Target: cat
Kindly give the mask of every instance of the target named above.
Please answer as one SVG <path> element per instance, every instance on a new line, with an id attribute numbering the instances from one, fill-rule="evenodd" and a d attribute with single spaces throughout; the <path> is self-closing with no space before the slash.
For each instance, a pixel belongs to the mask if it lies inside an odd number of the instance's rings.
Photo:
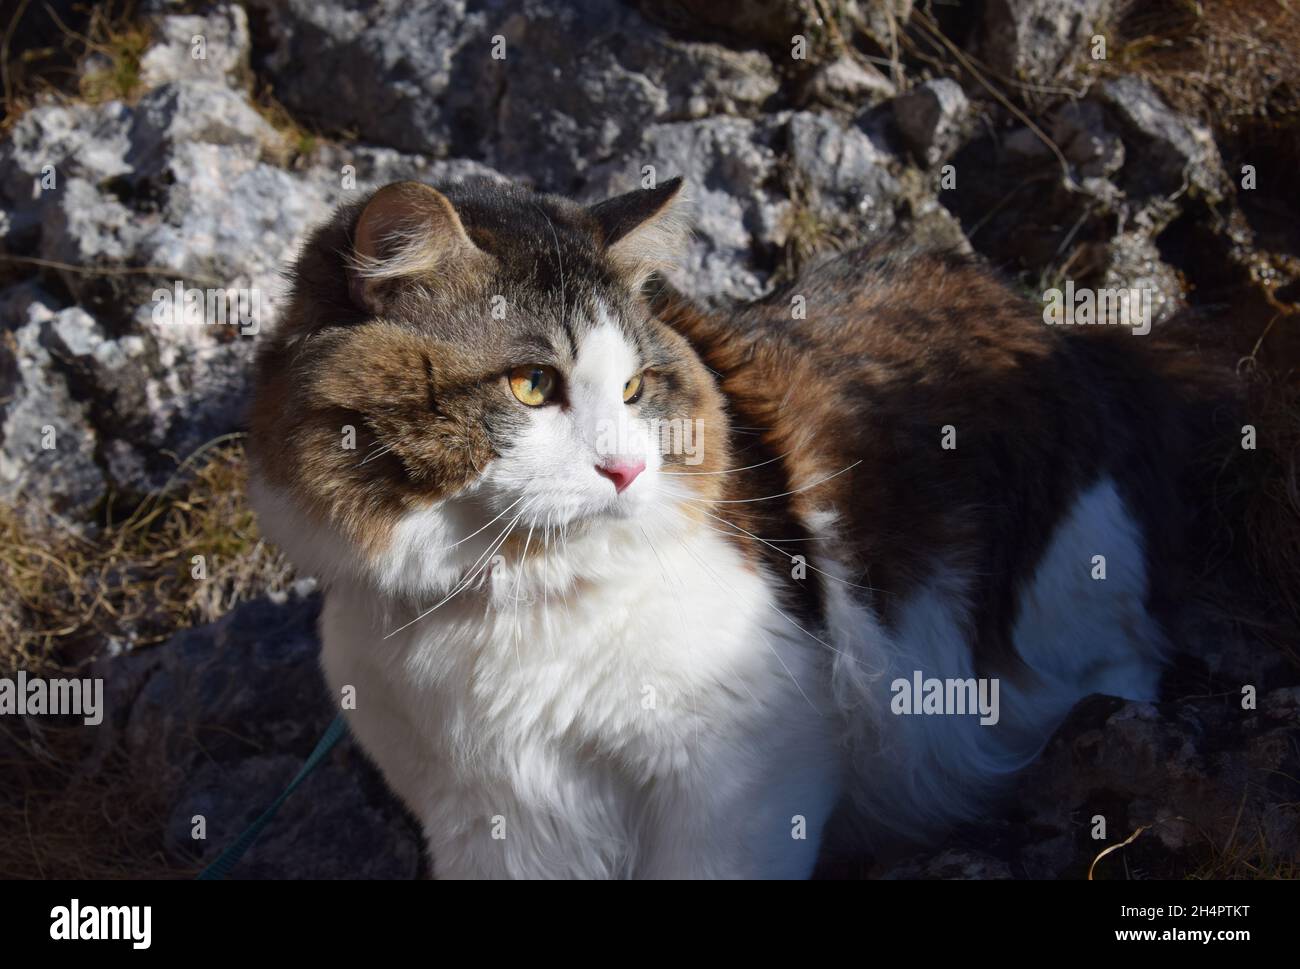
<path id="1" fill-rule="evenodd" d="M 700 309 L 661 280 L 686 239 L 679 178 L 587 206 L 508 183 L 392 184 L 340 212 L 310 238 L 293 269 L 291 301 L 257 359 L 250 427 L 251 493 L 264 533 L 323 585 L 322 666 L 336 697 L 351 687 L 350 731 L 422 826 L 435 878 L 808 878 L 823 853 L 929 838 L 981 812 L 1038 753 L 1077 700 L 1096 692 L 1154 700 L 1176 633 L 1183 518 L 1178 480 L 1188 436 L 1172 366 L 1143 338 L 1103 327 L 1081 332 L 1045 325 L 1041 311 L 970 257 L 925 250 L 897 237 L 823 259 L 773 296 L 725 312 Z"/>

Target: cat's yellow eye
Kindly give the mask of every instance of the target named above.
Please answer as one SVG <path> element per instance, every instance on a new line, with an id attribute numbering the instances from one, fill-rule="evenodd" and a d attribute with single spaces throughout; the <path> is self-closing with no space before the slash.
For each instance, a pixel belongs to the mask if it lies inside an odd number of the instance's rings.
<path id="1" fill-rule="evenodd" d="M 513 394 L 522 403 L 532 408 L 545 404 L 553 395 L 558 386 L 558 376 L 553 367 L 537 364 L 531 364 L 513 368 L 509 374 L 509 383 Z"/>
<path id="2" fill-rule="evenodd" d="M 630 378 L 625 384 L 623 391 L 623 401 L 628 404 L 635 403 L 641 395 L 643 389 L 644 383 L 642 374 L 637 374 Z"/>

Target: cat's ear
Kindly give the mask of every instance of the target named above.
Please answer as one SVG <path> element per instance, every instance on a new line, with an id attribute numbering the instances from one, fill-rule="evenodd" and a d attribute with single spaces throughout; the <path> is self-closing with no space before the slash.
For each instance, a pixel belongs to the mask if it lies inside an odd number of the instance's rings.
<path id="1" fill-rule="evenodd" d="M 675 262 L 685 245 L 689 234 L 688 223 L 681 210 L 683 178 L 675 177 L 653 188 L 633 191 L 601 202 L 588 208 L 588 213 L 598 225 L 598 238 L 610 258 L 628 280 L 633 289 L 638 289 L 650 274 Z"/>
<path id="2" fill-rule="evenodd" d="M 451 202 L 440 191 L 419 182 L 406 181 L 391 184 L 377 191 L 365 206 L 357 220 L 353 235 L 353 251 L 349 266 L 350 295 L 357 305 L 372 312 L 380 312 L 387 284 L 394 280 L 449 270 L 467 256 L 477 252 Z"/>

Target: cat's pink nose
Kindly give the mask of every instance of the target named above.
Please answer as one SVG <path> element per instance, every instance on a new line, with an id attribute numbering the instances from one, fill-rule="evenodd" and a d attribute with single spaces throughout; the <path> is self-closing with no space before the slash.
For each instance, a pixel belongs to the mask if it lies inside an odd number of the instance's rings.
<path id="1" fill-rule="evenodd" d="M 596 465 L 596 469 L 599 474 L 608 478 L 614 483 L 617 493 L 621 493 L 628 488 L 645 468 L 645 461 L 613 461 Z"/>

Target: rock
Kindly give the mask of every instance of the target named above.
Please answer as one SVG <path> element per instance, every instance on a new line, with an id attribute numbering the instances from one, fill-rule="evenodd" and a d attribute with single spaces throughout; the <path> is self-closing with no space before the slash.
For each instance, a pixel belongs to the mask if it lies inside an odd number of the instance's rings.
<path id="1" fill-rule="evenodd" d="M 1150 296 L 1150 323 L 1157 324 L 1164 322 L 1185 305 L 1186 288 L 1177 271 L 1163 260 L 1157 246 L 1149 233 L 1138 230 L 1118 234 L 1108 242 L 1102 284 L 1103 288 L 1137 289 Z"/>
<path id="2" fill-rule="evenodd" d="M 850 38 L 860 33 L 885 51 L 891 50 L 893 38 L 901 31 L 911 12 L 913 0 L 840 0 L 823 8 L 784 0 L 741 0 L 720 4 L 712 0 L 639 0 L 637 7 L 650 18 L 671 28 L 676 32 L 736 45 L 764 48 L 775 57 L 790 57 L 793 35 L 803 36 L 809 44 L 808 58 L 815 63 L 834 55 L 837 45 L 831 37 Z M 828 13 L 835 18 L 834 32 L 830 31 L 822 18 Z"/>
<path id="3" fill-rule="evenodd" d="M 1129 161 L 1121 172 L 1121 185 L 1129 196 L 1140 199 L 1156 196 L 1168 197 L 1189 190 L 1213 202 L 1221 198 L 1226 190 L 1226 178 L 1217 148 L 1208 129 L 1169 108 L 1148 81 L 1127 75 L 1102 82 L 1091 95 L 1107 107 L 1129 148 Z"/>
<path id="4" fill-rule="evenodd" d="M 139 775 L 153 778 L 172 807 L 164 848 L 177 865 L 207 865 L 242 832 L 288 784 L 338 710 L 317 669 L 318 642 L 314 630 L 320 602 L 314 597 L 278 606 L 264 599 L 243 604 L 216 623 L 179 632 L 164 645 L 115 659 L 106 702 L 127 757 Z M 260 879 L 414 878 L 420 873 L 422 849 L 419 831 L 350 738 L 345 738 L 286 804 L 230 877 Z M 198 815 L 205 819 L 206 840 L 192 837 Z"/>
<path id="5" fill-rule="evenodd" d="M 1023 164 L 1029 162 L 1039 162 L 1054 158 L 1051 150 L 1041 137 L 1027 126 L 1021 126 L 1012 130 L 1002 139 L 1000 147 L 1003 157 L 1013 164 Z"/>
<path id="6" fill-rule="evenodd" d="M 755 114 L 778 87 L 769 60 L 757 52 L 734 51 L 717 45 L 678 41 L 648 25 L 634 13 L 584 0 L 565 6 L 525 1 L 511 23 L 519 25 L 515 51 L 505 62 L 496 128 L 485 156 L 498 169 L 563 191 L 597 159 L 629 157 L 646 126 L 663 121 Z"/>
<path id="7" fill-rule="evenodd" d="M 149 88 L 170 82 L 189 80 L 204 80 L 244 87 L 251 78 L 250 65 L 251 39 L 247 15 L 241 6 L 233 4 L 217 4 L 202 15 L 177 15 L 156 17 L 154 25 L 154 42 L 140 58 L 141 81 Z"/>
<path id="8" fill-rule="evenodd" d="M 259 67 L 271 76 L 277 98 L 304 118 L 330 129 L 353 129 L 363 138 L 405 150 L 445 155 L 479 140 L 480 131 L 493 123 L 499 62 L 491 61 L 491 37 L 500 26 L 492 11 L 475 9 L 463 0 L 422 0 L 416 3 L 388 0 L 369 5 L 347 0 L 255 0 L 249 6 L 264 23 L 266 52 Z"/>
<path id="9" fill-rule="evenodd" d="M 990 0 L 985 4 L 977 42 L 982 59 L 997 72 L 1009 78 L 1039 84 L 1048 84 L 1063 77 L 1074 62 L 1089 55 L 1091 39 L 1105 27 L 1115 8 L 1114 0 Z"/>
<path id="10" fill-rule="evenodd" d="M 105 269 L 110 273 L 113 269 L 127 264 L 141 227 L 138 217 L 113 196 L 100 190 L 92 183 L 82 178 L 72 177 L 63 182 L 58 190 L 43 194 L 39 254 L 45 260 L 65 264 L 56 268 L 69 291 L 80 301 L 92 304 L 106 279 L 104 273 L 96 275 L 96 270 Z"/>
<path id="11" fill-rule="evenodd" d="M 951 250 L 971 255 L 974 251 L 959 222 L 936 198 L 932 184 L 924 182 L 918 184 L 916 179 L 906 177 L 906 173 L 902 181 L 904 195 L 908 203 L 907 215 L 903 220 L 907 233 L 922 247 L 940 250 Z"/>
<path id="12" fill-rule="evenodd" d="M 893 101 L 894 118 L 911 151 L 928 166 L 932 166 L 952 156 L 960 147 L 969 132 L 971 117 L 971 106 L 959 84 L 947 77 L 924 82 Z"/>
<path id="13" fill-rule="evenodd" d="M 882 871 L 875 873 L 875 877 L 886 880 L 1010 880 L 1013 875 L 1006 861 L 973 850 L 954 847 L 945 849 L 934 855 L 922 855 L 887 867 Z"/>
<path id="14" fill-rule="evenodd" d="M 158 173 L 166 166 L 167 154 L 173 147 L 191 142 L 242 147 L 252 157 L 279 146 L 282 137 L 250 105 L 244 96 L 220 84 L 209 81 L 192 81 L 184 83 L 169 83 L 151 91 L 142 98 L 134 111 L 129 164 L 135 178 L 147 177 Z"/>
<path id="15" fill-rule="evenodd" d="M 131 171 L 126 158 L 130 145 L 130 109 L 115 101 L 94 107 L 48 103 L 32 107 L 20 117 L 0 149 L 0 201 L 10 217 L 3 241 L 8 248 L 31 252 L 34 248 L 44 205 L 69 179 L 80 178 L 93 186 Z"/>
<path id="16" fill-rule="evenodd" d="M 707 0 L 638 0 L 637 6 L 646 16 L 683 34 L 744 46 L 765 48 L 789 55 L 793 34 L 820 34 L 819 25 L 810 22 L 800 4 L 782 0 L 744 0 L 723 4 Z"/>
<path id="17" fill-rule="evenodd" d="M 898 44 L 898 38 L 903 33 L 914 6 L 913 0 L 851 0 L 841 6 L 845 16 L 883 52 L 892 55 Z"/>
<path id="18" fill-rule="evenodd" d="M 897 160 L 857 126 L 844 126 L 825 115 L 801 112 L 790 117 L 788 131 L 790 174 L 815 218 L 837 229 L 851 225 L 853 234 L 865 240 L 882 234 L 895 224 L 897 207 L 901 200 L 901 187 L 891 170 Z"/>
<path id="19" fill-rule="evenodd" d="M 11 507 L 19 509 L 32 524 L 43 523 L 46 515 L 54 515 L 75 527 L 93 511 L 105 493 L 106 482 L 95 457 L 98 440 L 84 402 L 74 395 L 64 374 L 46 346 L 45 334 L 54 328 L 92 328 L 95 322 L 77 307 L 57 311 L 46 295 L 27 284 L 0 293 L 0 311 L 5 321 L 0 333 L 0 498 Z"/>
<path id="20" fill-rule="evenodd" d="M 0 161 L 0 185 L 30 187 L 49 158 L 60 174 L 54 187 L 22 202 L 9 236 L 33 247 L 73 298 L 88 311 L 84 334 L 64 325 L 44 343 L 75 379 L 95 432 L 102 468 L 117 489 L 130 495 L 161 487 L 175 469 L 175 459 L 242 424 L 250 365 L 258 334 L 273 320 L 284 291 L 283 272 L 293 251 L 334 206 L 389 181 L 410 177 L 436 181 L 501 176 L 472 160 L 440 161 L 367 146 L 328 148 L 314 163 L 292 173 L 264 159 L 278 135 L 238 91 L 208 79 L 169 81 L 145 93 L 132 109 L 114 102 L 90 108 L 37 107 L 20 122 Z M 197 325 L 175 325 L 168 311 L 177 288 L 196 292 L 205 309 Z M 218 313 L 244 305 L 248 317 L 223 326 Z M 89 138 L 101 146 L 88 151 Z"/>
<path id="21" fill-rule="evenodd" d="M 817 67 L 801 85 L 798 101 L 801 106 L 810 107 L 815 104 L 857 111 L 875 105 L 893 97 L 896 92 L 894 84 L 870 63 L 844 55 L 824 65 Z"/>
<path id="22" fill-rule="evenodd" d="M 131 495 L 160 487 L 175 469 L 174 453 L 182 458 L 213 437 L 235 429 L 243 422 L 248 374 L 257 336 L 273 319 L 284 292 L 283 270 L 298 244 L 335 206 L 388 181 L 409 177 L 436 180 L 501 176 L 472 161 L 441 162 L 368 146 L 324 150 L 315 163 L 292 173 L 265 160 L 280 136 L 249 104 L 246 94 L 202 75 L 163 83 L 144 93 L 132 108 L 114 101 L 93 107 L 44 105 L 27 113 L 0 155 L 0 185 L 19 198 L 6 240 L 57 266 L 47 269 L 86 312 L 41 331 L 42 351 L 52 353 L 77 387 L 104 471 L 117 489 Z M 174 325 L 168 309 L 177 287 L 196 292 L 205 309 L 197 325 Z M 217 312 L 242 305 L 250 312 L 237 326 L 219 325 Z M 53 187 L 38 192 L 41 168 L 50 163 L 57 173 Z M 247 31 L 240 14 L 227 11 L 234 34 Z M 97 493 L 93 488 L 68 507 L 87 508 Z M 13 465 L 8 478 L 21 480 Z"/>
<path id="23" fill-rule="evenodd" d="M 1300 689 L 1292 687 L 1259 695 L 1258 710 L 1243 710 L 1239 698 L 1189 698 L 1156 705 L 1095 696 L 1075 709 L 1040 759 L 1021 779 L 1016 797 L 1037 836 L 1022 849 L 1022 862 L 1028 877 L 1083 877 L 1097 854 L 1145 827 L 1134 843 L 1098 861 L 1096 877 L 1187 877 L 1229 846 L 1205 839 L 1208 831 L 1227 839 L 1229 830 L 1269 834 L 1268 848 L 1281 860 L 1300 853 L 1300 813 L 1295 808 L 1295 770 L 1300 764 L 1300 720 L 1295 709 Z M 1093 838 L 1100 817 L 1105 823 L 1104 837 Z"/>
<path id="24" fill-rule="evenodd" d="M 1107 125 L 1103 109 L 1094 101 L 1066 101 L 1052 116 L 1051 136 L 1081 178 L 1108 178 L 1121 169 L 1126 158 L 1123 141 L 1117 133 Z M 1034 141 L 1044 151 L 1048 150 L 1041 140 L 1034 137 Z"/>
<path id="25" fill-rule="evenodd" d="M 778 88 L 769 60 L 760 54 L 677 40 L 624 7 L 586 0 L 560 5 L 534 0 L 513 0 L 488 9 L 452 0 L 388 1 L 363 9 L 342 1 L 293 0 L 264 6 L 275 45 L 266 62 L 280 98 L 292 108 L 329 127 L 355 129 L 364 138 L 402 150 L 441 157 L 453 154 L 484 158 L 491 166 L 554 190 L 570 191 L 581 173 L 634 147 L 650 124 L 723 114 L 754 114 Z"/>

